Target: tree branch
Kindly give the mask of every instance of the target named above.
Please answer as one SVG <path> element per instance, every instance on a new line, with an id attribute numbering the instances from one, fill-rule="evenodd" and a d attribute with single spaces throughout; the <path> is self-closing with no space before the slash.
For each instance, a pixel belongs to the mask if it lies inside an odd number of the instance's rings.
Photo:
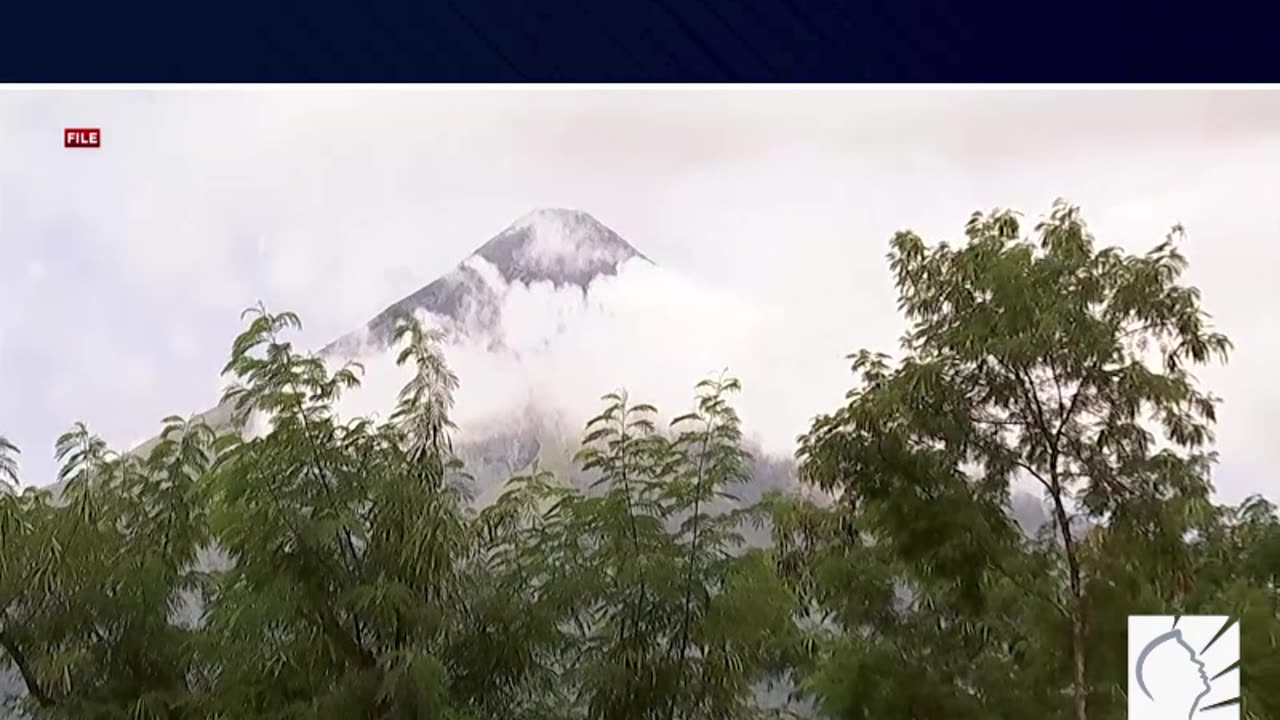
<path id="1" fill-rule="evenodd" d="M 1028 464 L 1021 460 L 1015 460 L 1013 464 L 1027 472 L 1051 493 L 1055 492 L 1053 486 L 1037 471 Z"/>
<path id="2" fill-rule="evenodd" d="M 36 676 L 27 657 L 15 640 L 8 633 L 0 632 L 0 647 L 6 651 L 14 663 L 30 694 L 41 707 L 53 707 L 55 703 L 54 699 L 49 695 Z"/>
<path id="3" fill-rule="evenodd" d="M 1036 588 L 1026 585 L 1016 578 L 1001 564 L 989 559 L 988 566 L 998 572 L 1026 595 L 1039 599 L 1047 603 L 1056 609 L 1065 617 L 1071 616 L 1068 609 L 1052 596 L 1038 592 Z"/>

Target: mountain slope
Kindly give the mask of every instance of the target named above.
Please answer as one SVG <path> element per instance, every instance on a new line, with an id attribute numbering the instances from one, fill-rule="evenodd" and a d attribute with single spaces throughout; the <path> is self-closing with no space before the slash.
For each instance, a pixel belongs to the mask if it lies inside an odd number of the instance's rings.
<path id="1" fill-rule="evenodd" d="M 475 250 L 452 271 L 385 309 L 367 323 L 366 327 L 336 340 L 321 350 L 322 355 L 334 357 L 350 356 L 369 349 L 386 349 L 397 317 L 407 313 L 426 313 L 436 319 L 446 331 L 474 336 L 488 334 L 498 350 L 502 343 L 501 333 L 502 289 L 519 284 L 527 287 L 544 282 L 556 289 L 575 288 L 586 295 L 593 281 L 618 274 L 623 264 L 631 261 L 652 262 L 609 228 L 585 212 L 561 209 L 540 209 L 521 218 Z"/>

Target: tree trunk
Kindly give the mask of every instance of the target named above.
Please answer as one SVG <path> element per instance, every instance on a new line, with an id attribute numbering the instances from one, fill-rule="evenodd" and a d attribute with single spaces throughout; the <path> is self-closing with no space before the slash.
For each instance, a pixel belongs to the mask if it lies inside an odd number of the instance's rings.
<path id="1" fill-rule="evenodd" d="M 1064 552 L 1069 572 L 1069 588 L 1070 592 L 1069 615 L 1071 630 L 1073 716 L 1074 720 L 1087 720 L 1087 692 L 1086 661 L 1087 620 L 1085 611 L 1080 567 L 1076 554 L 1075 541 L 1071 531 L 1070 521 L 1062 501 L 1060 489 L 1054 488 L 1053 497 L 1056 520 L 1062 536 Z"/>
<path id="2" fill-rule="evenodd" d="M 1073 670 L 1073 694 L 1074 716 L 1075 720 L 1087 720 L 1087 693 L 1085 648 L 1086 634 L 1084 610 L 1078 597 L 1073 603 L 1071 615 L 1072 635 Z"/>
<path id="3" fill-rule="evenodd" d="M 41 707 L 52 707 L 54 703 L 53 699 L 45 690 L 39 681 L 25 654 L 14 640 L 0 632 L 0 645 L 8 654 L 23 681 L 30 696 L 35 699 Z"/>

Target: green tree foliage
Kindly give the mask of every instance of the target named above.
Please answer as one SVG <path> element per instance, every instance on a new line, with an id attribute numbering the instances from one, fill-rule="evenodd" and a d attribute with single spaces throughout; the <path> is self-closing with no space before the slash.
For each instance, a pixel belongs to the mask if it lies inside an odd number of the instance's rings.
<path id="1" fill-rule="evenodd" d="M 807 493 L 771 494 L 755 505 L 736 499 L 753 478 L 733 400 L 740 383 L 724 375 L 697 384 L 691 411 L 665 423 L 657 409 L 616 391 L 588 424 L 575 462 L 594 482 L 582 489 L 535 465 L 509 481 L 495 502 L 477 508 L 451 442 L 450 410 L 459 381 L 444 361 L 440 335 L 407 318 L 395 327 L 398 362 L 413 373 L 386 420 L 338 417 L 335 404 L 362 379 L 359 365 L 335 369 L 291 346 L 298 317 L 254 307 L 224 369 L 236 427 L 228 432 L 172 417 L 146 453 L 116 454 L 80 423 L 57 441 L 62 494 L 18 487 L 17 447 L 0 437 L 0 663 L 24 688 L 18 711 L 37 719 L 440 718 L 444 720 L 748 720 L 782 715 L 863 720 L 1116 719 L 1124 717 L 1125 617 L 1138 612 L 1230 614 L 1242 620 L 1244 710 L 1250 719 L 1280 718 L 1280 514 L 1262 497 L 1228 508 L 1211 502 L 1213 397 L 1196 385 L 1191 369 L 1229 350 L 1186 285 L 1174 236 L 1143 256 L 1097 247 L 1076 210 L 1061 204 L 1025 239 L 1014 213 L 974 215 L 962 246 L 929 246 L 909 232 L 893 239 L 890 261 L 909 326 L 899 361 L 867 350 L 853 357 L 858 383 L 837 411 L 817 418 L 797 450 Z M 1010 482 L 1038 483 L 1051 519 L 1039 536 L 1026 537 L 1010 517 Z M 763 702 L 773 682 L 790 688 L 800 703 L 782 711 Z M 765 548 L 743 542 L 746 533 L 772 535 Z"/>
<path id="2" fill-rule="evenodd" d="M 1227 354 L 1230 342 L 1212 330 L 1195 289 L 1178 283 L 1186 264 L 1175 245 L 1180 229 L 1144 256 L 1096 246 L 1075 208 L 1061 204 L 1024 239 L 1015 213 L 974 214 L 963 247 L 929 246 L 908 231 L 894 237 L 890 260 L 909 325 L 899 362 L 865 350 L 852 365 L 861 381 L 842 409 L 817 421 L 800 446 L 804 478 L 841 495 L 840 520 L 852 528 L 837 546 L 855 562 L 883 568 L 903 598 L 887 621 L 910 644 L 898 647 L 940 694 L 895 692 L 878 706 L 874 694 L 840 695 L 845 685 L 827 673 L 816 676 L 843 716 L 1025 716 L 1028 707 L 1045 717 L 1120 717 L 1123 711 L 1123 619 L 1128 613 L 1181 606 L 1195 589 L 1195 559 L 1205 549 L 1187 539 L 1211 517 L 1208 451 L 1216 399 L 1198 388 L 1189 368 Z M 1024 543 L 1008 518 L 1009 486 L 1016 475 L 1039 483 L 1052 513 L 1052 533 L 1035 543 Z M 846 631 L 834 643 L 833 660 L 861 673 L 884 667 L 893 631 L 865 639 Z M 856 613 L 840 624 L 849 631 L 866 617 Z M 1056 700 L 1066 691 L 1072 697 L 1069 715 Z M 1120 573 L 1132 584 L 1122 592 Z M 1221 597 L 1209 604 L 1227 610 Z"/>
<path id="3" fill-rule="evenodd" d="M 178 620 L 185 600 L 202 589 L 205 578 L 194 569 L 195 551 L 209 537 L 203 513 L 206 474 L 211 458 L 209 429 L 170 418 L 161 441 L 147 460 L 113 454 L 81 424 L 59 438 L 57 452 L 67 484 L 65 506 L 54 507 L 45 493 L 29 491 L 16 498 L 17 521 L 6 523 L 0 596 L 0 645 L 22 678 L 35 709 L 57 717 L 96 718 L 133 717 L 177 718 L 190 709 L 189 679 L 195 671 L 197 632 Z"/>

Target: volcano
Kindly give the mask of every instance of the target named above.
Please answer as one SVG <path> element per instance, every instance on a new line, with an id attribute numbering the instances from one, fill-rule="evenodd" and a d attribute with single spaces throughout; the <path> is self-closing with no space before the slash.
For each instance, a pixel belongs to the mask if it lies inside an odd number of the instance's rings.
<path id="1" fill-rule="evenodd" d="M 624 263 L 653 263 L 612 230 L 586 212 L 564 209 L 540 209 L 523 216 L 469 255 L 450 272 L 395 303 L 371 319 L 364 328 L 344 336 L 323 348 L 320 353 L 326 357 L 347 358 L 388 347 L 396 318 L 407 313 L 427 314 L 454 339 L 482 337 L 490 341 L 495 351 L 504 345 L 500 332 L 505 296 L 514 287 L 529 287 L 542 282 L 557 290 L 573 288 L 586 295 L 597 279 L 618 275 Z"/>

